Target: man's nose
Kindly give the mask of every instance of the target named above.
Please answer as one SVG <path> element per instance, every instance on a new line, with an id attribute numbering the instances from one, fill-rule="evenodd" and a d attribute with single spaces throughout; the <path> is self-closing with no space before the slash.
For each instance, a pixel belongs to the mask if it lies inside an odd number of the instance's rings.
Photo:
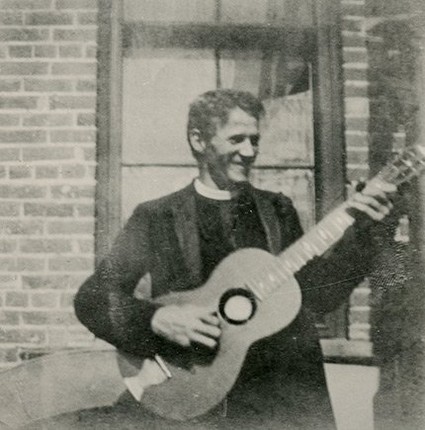
<path id="1" fill-rule="evenodd" d="M 247 157 L 247 158 L 255 156 L 257 152 L 256 148 L 251 142 L 250 138 L 246 137 L 243 142 L 241 142 L 238 149 L 239 154 L 243 157 Z"/>

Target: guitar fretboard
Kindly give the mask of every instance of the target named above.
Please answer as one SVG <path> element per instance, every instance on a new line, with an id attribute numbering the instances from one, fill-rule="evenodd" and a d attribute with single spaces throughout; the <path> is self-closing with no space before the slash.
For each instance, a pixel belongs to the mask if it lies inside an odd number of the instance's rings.
<path id="1" fill-rule="evenodd" d="M 346 205 L 343 204 L 329 214 L 307 233 L 284 251 L 275 259 L 273 265 L 267 268 L 261 279 L 257 279 L 250 282 L 250 288 L 257 297 L 262 300 L 281 286 L 283 282 L 290 278 L 310 261 L 314 258 L 322 255 L 342 238 L 345 232 L 354 222 L 354 218 L 346 212 Z"/>
<path id="2" fill-rule="evenodd" d="M 282 283 L 289 279 L 312 259 L 323 254 L 341 239 L 348 228 L 356 221 L 347 211 L 347 204 L 343 203 L 330 213 L 306 234 L 280 254 L 273 262 L 270 267 L 266 267 L 258 278 L 252 280 L 247 284 L 260 301 L 281 287 Z M 383 181 L 399 185 L 416 176 L 425 169 L 425 148 L 421 146 L 414 146 L 408 148 L 391 163 L 385 166 L 369 183 L 374 182 L 378 185 Z"/>

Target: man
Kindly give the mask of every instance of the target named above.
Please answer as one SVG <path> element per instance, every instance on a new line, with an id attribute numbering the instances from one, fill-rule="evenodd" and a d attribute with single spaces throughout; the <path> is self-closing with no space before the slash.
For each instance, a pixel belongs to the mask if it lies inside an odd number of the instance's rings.
<path id="1" fill-rule="evenodd" d="M 256 189 L 249 184 L 249 175 L 259 149 L 259 121 L 263 112 L 263 105 L 252 94 L 231 90 L 209 91 L 197 98 L 190 107 L 187 134 L 190 147 L 199 167 L 199 177 L 184 189 L 160 199 L 139 205 L 118 237 L 110 253 L 80 289 L 74 301 L 77 317 L 97 336 L 116 346 L 119 350 L 142 357 L 151 357 L 165 348 L 191 348 L 200 344 L 207 348 L 215 349 L 220 341 L 220 317 L 209 309 L 188 304 L 162 306 L 146 298 L 142 300 L 134 298 L 134 291 L 141 278 L 149 273 L 151 277 L 153 298 L 174 291 L 190 290 L 202 285 L 220 261 L 237 249 L 251 247 L 262 249 L 277 254 L 300 237 L 302 233 L 297 214 L 290 200 L 283 195 Z M 395 191 L 395 186 L 383 183 L 380 188 L 369 186 L 348 201 L 348 208 L 360 220 L 325 257 L 315 259 L 295 274 L 303 292 L 303 306 L 297 317 L 285 330 L 257 342 L 250 348 L 238 379 L 224 402 L 205 416 L 183 424 L 184 428 L 224 428 L 333 429 L 334 423 L 323 368 L 322 357 L 313 317 L 314 312 L 326 312 L 335 308 L 348 297 L 352 289 L 364 275 L 368 260 L 367 237 L 360 228 L 367 218 L 380 222 L 388 213 L 392 206 L 387 194 Z M 174 428 L 172 423 L 152 417 L 134 402 L 128 412 L 149 420 L 150 426 L 158 422 L 158 428 Z"/>

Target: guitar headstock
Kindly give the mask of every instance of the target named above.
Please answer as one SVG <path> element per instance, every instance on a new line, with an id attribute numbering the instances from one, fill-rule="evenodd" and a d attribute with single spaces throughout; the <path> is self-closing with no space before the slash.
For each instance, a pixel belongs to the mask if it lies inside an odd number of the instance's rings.
<path id="1" fill-rule="evenodd" d="M 395 160 L 384 167 L 377 176 L 377 178 L 394 184 L 398 186 L 403 183 L 408 181 L 412 178 L 420 175 L 421 172 L 425 170 L 425 147 L 423 146 L 416 145 L 407 148 L 395 158 Z"/>

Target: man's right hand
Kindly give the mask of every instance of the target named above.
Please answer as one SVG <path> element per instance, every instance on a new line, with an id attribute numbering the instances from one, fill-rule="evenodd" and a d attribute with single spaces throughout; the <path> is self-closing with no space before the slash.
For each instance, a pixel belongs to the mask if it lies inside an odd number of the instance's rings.
<path id="1" fill-rule="evenodd" d="M 175 305 L 164 306 L 159 308 L 154 314 L 151 323 L 152 329 L 154 333 L 185 347 L 189 346 L 194 342 L 198 343 L 210 348 L 215 348 L 221 332 L 219 325 L 219 319 L 207 308 L 187 304 L 179 306 Z"/>

